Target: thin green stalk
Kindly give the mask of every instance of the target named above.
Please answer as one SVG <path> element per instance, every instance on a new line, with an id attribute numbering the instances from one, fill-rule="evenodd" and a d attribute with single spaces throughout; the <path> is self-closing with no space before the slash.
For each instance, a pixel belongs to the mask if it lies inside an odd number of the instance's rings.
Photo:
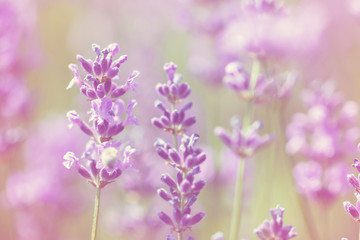
<path id="1" fill-rule="evenodd" d="M 254 90 L 256 86 L 256 85 L 260 70 L 260 60 L 259 62 L 256 58 L 255 60 L 254 58 L 251 71 L 250 88 L 253 92 Z"/>
<path id="2" fill-rule="evenodd" d="M 101 188 L 99 187 L 97 187 L 97 193 L 96 193 L 94 209 L 93 220 L 92 231 L 91 240 L 96 240 L 97 233 L 98 221 L 99 210 L 100 202 Z"/>
<path id="3" fill-rule="evenodd" d="M 183 238 L 183 234 L 180 230 L 180 232 L 178 232 L 178 240 L 182 240 Z"/>
<path id="4" fill-rule="evenodd" d="M 241 209 L 242 201 L 243 181 L 244 173 L 245 161 L 244 159 L 240 159 L 238 170 L 236 183 L 235 190 L 235 194 L 233 203 L 232 216 L 230 226 L 230 236 L 229 240 L 236 240 L 237 238 L 240 227 L 241 219 Z"/>

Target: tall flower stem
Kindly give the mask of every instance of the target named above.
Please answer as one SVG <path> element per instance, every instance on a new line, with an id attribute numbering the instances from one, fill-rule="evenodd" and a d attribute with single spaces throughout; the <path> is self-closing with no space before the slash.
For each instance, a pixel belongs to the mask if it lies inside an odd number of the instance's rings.
<path id="1" fill-rule="evenodd" d="M 253 61 L 251 72 L 250 87 L 250 88 L 254 93 L 254 90 L 256 86 L 260 70 L 260 65 L 261 65 L 260 61 L 255 58 Z"/>
<path id="2" fill-rule="evenodd" d="M 93 218 L 92 231 L 91 240 L 96 240 L 97 232 L 98 222 L 99 208 L 100 204 L 101 188 L 99 187 L 97 187 L 97 191 L 95 199 L 94 211 Z"/>
<path id="3" fill-rule="evenodd" d="M 232 216 L 230 226 L 230 236 L 229 240 L 236 240 L 238 235 L 239 230 L 241 221 L 241 204 L 242 200 L 243 182 L 245 164 L 245 160 L 244 159 L 240 159 L 238 169 L 236 184 L 235 189 L 235 194 L 233 203 Z"/>

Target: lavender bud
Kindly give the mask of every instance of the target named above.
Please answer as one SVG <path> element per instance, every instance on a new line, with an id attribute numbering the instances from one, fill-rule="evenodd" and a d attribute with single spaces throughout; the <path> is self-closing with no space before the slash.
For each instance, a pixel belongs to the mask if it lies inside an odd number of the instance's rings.
<path id="1" fill-rule="evenodd" d="M 355 174 L 348 174 L 347 177 L 348 182 L 355 188 L 358 189 L 360 186 L 358 179 L 353 175 Z"/>
<path id="2" fill-rule="evenodd" d="M 178 172 L 177 175 L 177 181 L 179 185 L 180 185 L 183 180 L 183 176 L 181 172 Z"/>
<path id="3" fill-rule="evenodd" d="M 108 62 L 106 58 L 103 58 L 101 62 L 102 72 L 103 73 L 105 73 L 108 69 L 109 65 L 108 67 Z"/>
<path id="4" fill-rule="evenodd" d="M 113 98 L 117 98 L 121 96 L 126 92 L 125 89 L 121 88 L 123 87 L 118 87 L 120 88 L 117 88 L 112 92 L 111 97 Z"/>
<path id="5" fill-rule="evenodd" d="M 165 189 L 161 188 L 162 189 L 158 189 L 157 192 L 160 197 L 166 201 L 170 201 L 171 200 L 171 196 L 170 195 Z"/>
<path id="6" fill-rule="evenodd" d="M 79 165 L 78 172 L 81 176 L 82 176 L 87 179 L 92 179 L 91 175 L 84 167 L 80 166 Z"/>
<path id="7" fill-rule="evenodd" d="M 96 161 L 92 160 L 90 163 L 90 169 L 93 176 L 97 176 L 98 172 L 98 169 L 96 167 Z"/>
<path id="8" fill-rule="evenodd" d="M 99 63 L 98 62 L 94 62 L 93 65 L 93 70 L 96 76 L 100 76 L 102 71 L 102 69 Z"/>
<path id="9" fill-rule="evenodd" d="M 180 121 L 180 117 L 178 112 L 176 111 L 178 110 L 174 110 L 171 114 L 171 118 L 170 118 L 172 123 L 174 124 L 178 124 L 180 123 L 179 119 Z"/>
<path id="10" fill-rule="evenodd" d="M 119 73 L 119 69 L 117 68 L 110 68 L 107 73 L 107 75 L 109 78 L 113 78 Z"/>
<path id="11" fill-rule="evenodd" d="M 193 190 L 196 192 L 200 192 L 205 185 L 206 184 L 205 181 L 200 180 L 200 181 L 195 182 L 193 185 Z"/>
<path id="12" fill-rule="evenodd" d="M 96 89 L 97 93 L 99 97 L 99 98 L 103 98 L 105 95 L 104 87 L 103 84 L 98 84 L 97 88 Z"/>
<path id="13" fill-rule="evenodd" d="M 190 214 L 186 214 L 182 217 L 181 221 L 181 225 L 184 226 L 189 226 L 190 224 L 191 219 L 191 215 Z"/>
<path id="14" fill-rule="evenodd" d="M 170 148 L 169 153 L 170 159 L 174 162 L 178 164 L 180 164 L 181 159 L 180 158 L 179 154 L 175 151 L 171 149 Z"/>
<path id="15" fill-rule="evenodd" d="M 161 220 L 165 223 L 172 226 L 174 225 L 172 220 L 171 219 L 167 214 L 163 212 L 159 212 L 158 215 Z"/>
<path id="16" fill-rule="evenodd" d="M 177 185 L 173 179 L 167 174 L 162 174 L 161 179 L 161 180 L 171 188 L 177 188 Z"/>
<path id="17" fill-rule="evenodd" d="M 78 55 L 77 54 L 77 58 L 78 60 L 81 64 L 85 71 L 89 73 L 89 74 L 93 74 L 92 68 L 92 64 L 91 60 L 85 60 L 82 56 Z"/>
<path id="18" fill-rule="evenodd" d="M 87 95 L 87 91 L 88 87 L 86 85 L 82 85 L 80 88 L 80 90 L 86 97 Z"/>
<path id="19" fill-rule="evenodd" d="M 177 223 L 179 224 L 181 220 L 182 216 L 181 210 L 179 208 L 175 207 L 173 210 L 173 215 L 176 222 Z"/>
<path id="20" fill-rule="evenodd" d="M 96 99 L 97 97 L 97 95 L 94 90 L 93 90 L 89 88 L 88 90 L 87 88 L 86 95 L 91 99 Z"/>
<path id="21" fill-rule="evenodd" d="M 192 217 L 190 221 L 190 225 L 194 225 L 201 221 L 205 215 L 205 213 L 201 212 L 198 213 Z"/>
<path id="22" fill-rule="evenodd" d="M 186 180 L 182 182 L 180 187 L 181 191 L 181 192 L 186 193 L 188 192 L 191 186 L 191 184 Z"/>
<path id="23" fill-rule="evenodd" d="M 112 82 L 110 81 L 105 81 L 103 84 L 104 90 L 106 94 L 110 92 L 112 86 Z"/>
<path id="24" fill-rule="evenodd" d="M 163 158 L 165 160 L 169 160 L 169 157 L 167 152 L 164 148 L 160 147 L 161 148 L 157 148 L 156 150 L 159 156 Z"/>
<path id="25" fill-rule="evenodd" d="M 349 202 L 347 201 L 343 203 L 343 205 L 347 213 L 350 215 L 356 220 L 359 218 L 359 214 L 358 210 Z"/>
<path id="26" fill-rule="evenodd" d="M 92 130 L 85 124 L 81 121 L 79 127 L 80 125 L 80 129 L 86 134 L 92 137 L 93 135 Z"/>
<path id="27" fill-rule="evenodd" d="M 96 128 L 97 132 L 99 135 L 103 135 L 107 130 L 109 125 L 107 121 L 106 120 L 102 120 L 104 121 L 99 124 L 97 124 Z"/>
<path id="28" fill-rule="evenodd" d="M 196 120 L 196 118 L 194 117 L 189 117 L 189 118 L 185 120 L 182 124 L 183 126 L 188 127 L 194 124 L 195 124 Z"/>

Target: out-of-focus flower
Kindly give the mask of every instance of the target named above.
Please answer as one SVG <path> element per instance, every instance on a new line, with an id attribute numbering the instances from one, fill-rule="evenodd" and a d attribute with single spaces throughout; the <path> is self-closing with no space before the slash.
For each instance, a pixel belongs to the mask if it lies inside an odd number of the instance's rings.
<path id="1" fill-rule="evenodd" d="M 248 158 L 253 156 L 256 151 L 270 143 L 274 138 L 270 135 L 266 135 L 260 136 L 258 132 L 262 128 L 262 124 L 259 120 L 254 122 L 249 126 L 244 128 L 241 120 L 237 118 L 233 118 L 231 122 L 233 127 L 233 132 L 231 133 L 227 132 L 224 128 L 220 127 L 215 128 L 215 134 L 222 140 L 224 144 L 228 147 L 236 154 L 240 157 L 244 158 Z"/>
<path id="2" fill-rule="evenodd" d="M 42 52 L 32 43 L 36 32 L 36 9 L 35 5 L 32 1 L 24 0 L 16 0 L 12 1 L 4 0 L 0 2 L 0 83 L 0 119 L 2 123 L 0 129 L 0 154 L 6 153 L 24 139 L 26 133 L 22 125 L 29 113 L 32 105 L 32 98 L 27 87 L 25 74 L 37 61 Z"/>
<path id="3" fill-rule="evenodd" d="M 296 237 L 296 233 L 294 227 L 290 226 L 292 225 L 283 226 L 283 216 L 285 209 L 278 206 L 274 209 L 271 209 L 270 212 L 271 220 L 266 220 L 257 228 L 254 231 L 261 240 L 273 240 L 271 239 L 287 240 Z"/>
<path id="4" fill-rule="evenodd" d="M 348 191 L 348 186 L 346 180 L 346 175 L 350 168 L 343 162 L 338 162 L 324 168 L 318 162 L 314 161 L 307 161 L 305 162 L 301 162 L 296 165 L 293 170 L 294 177 L 296 182 L 296 186 L 299 193 L 316 200 L 322 203 L 327 205 L 332 203 L 341 195 Z"/>
<path id="5" fill-rule="evenodd" d="M 259 58 L 280 57 L 303 54 L 307 53 L 316 47 L 324 30 L 325 24 L 325 17 L 322 9 L 316 3 L 308 4 L 304 7 L 298 7 L 289 13 L 288 9 L 284 8 L 281 2 L 274 0 L 271 1 L 265 0 L 259 1 L 251 1 L 245 2 L 241 14 L 228 23 L 222 37 L 222 51 L 229 53 L 235 52 L 239 53 L 248 52 L 255 53 Z"/>
<path id="6" fill-rule="evenodd" d="M 355 152 L 356 148 L 353 143 L 360 137 L 360 131 L 356 124 L 358 113 L 358 105 L 352 101 L 343 101 L 340 94 L 335 92 L 333 84 L 327 82 L 320 85 L 316 84 L 310 89 L 304 92 L 304 101 L 308 108 L 307 114 L 301 113 L 294 114 L 292 121 L 288 126 L 286 131 L 288 139 L 286 150 L 290 154 L 300 153 L 307 158 L 326 163 L 337 161 L 344 159 L 348 156 Z"/>
<path id="7" fill-rule="evenodd" d="M 61 230 L 59 225 L 55 224 L 49 224 L 49 221 L 61 221 L 66 218 L 66 214 L 71 213 L 81 212 L 86 205 L 81 191 L 75 188 L 77 176 L 67 171 L 61 165 L 61 159 L 65 152 L 71 150 L 75 152 L 81 152 L 82 145 L 86 140 L 80 131 L 72 131 L 68 129 L 66 121 L 62 119 L 46 120 L 33 127 L 33 131 L 30 131 L 27 138 L 24 142 L 24 157 L 25 163 L 23 169 L 10 173 L 6 183 L 6 187 L 2 197 L 4 206 L 13 212 L 16 220 L 16 231 L 19 239 L 29 239 L 29 238 L 42 240 L 49 239 L 60 239 L 61 235 Z"/>

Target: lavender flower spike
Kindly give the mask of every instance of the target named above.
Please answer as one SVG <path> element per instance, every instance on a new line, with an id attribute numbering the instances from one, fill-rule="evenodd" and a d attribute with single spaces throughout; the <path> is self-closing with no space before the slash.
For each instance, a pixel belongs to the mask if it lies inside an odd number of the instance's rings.
<path id="1" fill-rule="evenodd" d="M 70 127 L 77 124 L 83 132 L 90 137 L 85 150 L 80 158 L 76 157 L 74 153 L 70 152 L 66 153 L 63 164 L 68 169 L 75 169 L 84 178 L 97 189 L 94 211 L 92 231 L 92 240 L 96 239 L 101 189 L 116 179 L 128 168 L 132 166 L 131 161 L 132 156 L 135 151 L 130 145 L 125 146 L 120 142 L 112 139 L 118 135 L 129 125 L 138 125 L 137 118 L 133 116 L 132 111 L 136 104 L 136 100 L 130 100 L 127 106 L 120 97 L 130 89 L 134 89 L 136 84 L 133 80 L 140 74 L 136 71 L 133 71 L 128 78 L 121 84 L 114 83 L 118 78 L 119 68 L 122 63 L 126 61 L 127 56 L 122 56 L 114 61 L 114 56 L 119 52 L 119 48 L 117 44 L 111 44 L 106 48 L 101 51 L 99 45 L 93 44 L 93 49 L 96 55 L 95 60 L 86 59 L 78 54 L 77 58 L 83 69 L 87 74 L 85 78 L 81 77 L 78 66 L 73 64 L 69 65 L 70 70 L 74 73 L 74 77 L 69 84 L 68 89 L 75 84 L 79 86 L 80 90 L 87 98 L 91 102 L 89 121 L 89 125 L 85 123 L 75 111 L 69 111 L 67 115 L 70 122 Z"/>
<path id="2" fill-rule="evenodd" d="M 271 209 L 270 212 L 271 220 L 265 220 L 259 227 L 254 230 L 259 239 L 264 240 L 271 240 L 275 239 L 282 240 L 287 240 L 296 237 L 296 233 L 294 227 L 290 226 L 292 225 L 283 226 L 283 216 L 285 209 L 278 206 L 274 209 Z"/>
<path id="3" fill-rule="evenodd" d="M 122 174 L 122 172 L 132 165 L 130 163 L 131 155 L 136 151 L 129 146 L 124 146 L 119 142 L 113 140 L 113 138 L 122 132 L 127 125 L 138 124 L 136 117 L 132 115 L 132 109 L 136 105 L 136 101 L 132 100 L 126 105 L 120 97 L 130 88 L 135 84 L 133 80 L 138 75 L 137 71 L 133 71 L 129 78 L 121 85 L 115 83 L 120 66 L 128 58 L 123 56 L 116 60 L 113 59 L 119 50 L 118 44 L 111 44 L 106 48 L 102 50 L 96 45 L 92 45 L 97 56 L 93 61 L 77 55 L 77 57 L 87 75 L 82 80 L 78 67 L 72 63 L 69 68 L 73 71 L 75 82 L 79 87 L 81 92 L 91 101 L 91 107 L 89 113 L 89 124 L 86 124 L 75 111 L 69 111 L 67 115 L 71 127 L 75 124 L 90 138 L 85 151 L 79 159 L 72 153 L 67 153 L 64 157 L 64 166 L 68 168 L 75 168 L 89 183 L 98 188 L 102 188 L 113 181 Z"/>
<path id="4" fill-rule="evenodd" d="M 161 117 L 152 119 L 152 123 L 157 127 L 174 136 L 174 146 L 160 139 L 156 139 L 154 145 L 159 156 L 177 171 L 176 179 L 167 174 L 161 175 L 161 181 L 167 186 L 168 190 L 162 188 L 158 189 L 158 195 L 164 200 L 170 204 L 173 209 L 173 214 L 170 216 L 162 211 L 158 213 L 159 218 L 166 224 L 171 226 L 171 230 L 177 232 L 178 236 L 177 240 L 183 240 L 183 233 L 188 229 L 200 222 L 206 213 L 200 212 L 193 214 L 190 209 L 197 199 L 197 196 L 205 185 L 205 181 L 196 179 L 196 175 L 200 173 L 200 166 L 206 159 L 205 153 L 200 149 L 194 147 L 199 137 L 196 133 L 189 136 L 186 135 L 187 128 L 195 123 L 195 117 L 186 117 L 185 113 L 192 105 L 192 103 L 187 103 L 179 109 L 177 105 L 190 94 L 190 89 L 187 83 L 180 83 L 182 76 L 176 73 L 176 65 L 173 63 L 165 63 L 164 68 L 168 78 L 167 84 L 158 84 L 156 88 L 159 94 L 165 98 L 172 109 L 168 110 L 163 102 L 156 101 L 155 106 L 164 112 Z M 180 147 L 178 144 L 178 135 L 182 135 Z M 172 235 L 168 235 L 167 239 L 172 240 L 176 238 Z M 193 240 L 194 238 L 189 236 L 186 240 Z"/>

